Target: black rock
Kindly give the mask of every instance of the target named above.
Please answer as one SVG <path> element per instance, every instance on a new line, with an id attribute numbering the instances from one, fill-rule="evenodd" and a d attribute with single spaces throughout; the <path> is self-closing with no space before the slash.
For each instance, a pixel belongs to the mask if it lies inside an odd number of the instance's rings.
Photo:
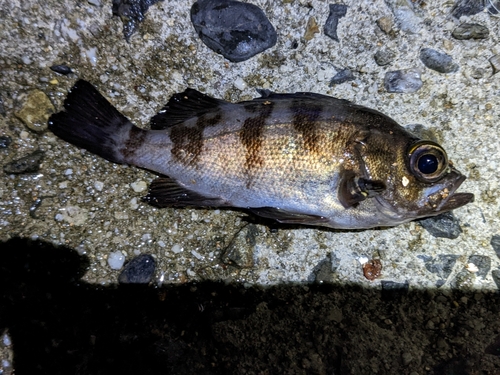
<path id="1" fill-rule="evenodd" d="M 458 19 L 462 16 L 467 16 L 474 15 L 484 10 L 485 6 L 485 0 L 456 0 L 456 1 L 450 13 L 454 18 Z"/>
<path id="2" fill-rule="evenodd" d="M 432 236 L 437 237 L 453 239 L 457 238 L 462 232 L 458 219 L 454 217 L 453 212 L 446 212 L 436 216 L 424 219 L 418 221 L 418 223 L 428 231 Z"/>
<path id="3" fill-rule="evenodd" d="M 477 39 L 485 39 L 489 36 L 489 32 L 488 28 L 482 25 L 473 23 L 463 23 L 456 28 L 452 33 L 452 36 L 456 39 L 460 40 Z"/>
<path id="4" fill-rule="evenodd" d="M 444 284 L 445 281 L 451 273 L 456 261 L 460 257 L 457 255 L 453 255 L 439 255 L 435 258 L 431 258 L 430 260 L 425 261 L 425 265 L 426 269 L 430 272 L 438 275 L 442 279 Z"/>
<path id="5" fill-rule="evenodd" d="M 337 33 L 337 30 L 339 19 L 345 16 L 347 11 L 348 6 L 341 4 L 330 4 L 330 13 L 324 27 L 324 33 L 335 41 L 339 41 Z"/>
<path id="6" fill-rule="evenodd" d="M 392 300 L 403 296 L 408 294 L 409 288 L 409 282 L 402 283 L 392 282 L 394 281 L 381 280 L 382 294 L 382 299 L 387 300 Z"/>
<path id="7" fill-rule="evenodd" d="M 472 263 L 479 268 L 476 274 L 478 277 L 485 278 L 489 272 L 491 268 L 491 261 L 490 257 L 486 256 L 478 255 L 473 255 L 468 258 L 468 263 Z"/>
<path id="8" fill-rule="evenodd" d="M 112 12 L 114 16 L 119 16 L 124 24 L 123 27 L 123 33 L 126 40 L 129 41 L 132 34 L 136 31 L 138 24 L 145 19 L 145 14 L 150 6 L 158 2 L 164 0 L 113 0 L 112 7 Z"/>
<path id="9" fill-rule="evenodd" d="M 387 92 L 396 93 L 412 93 L 418 91 L 422 87 L 423 83 L 421 77 L 420 72 L 414 69 L 410 69 L 406 70 L 390 71 L 385 74 L 384 81 L 384 86 Z"/>
<path id="10" fill-rule="evenodd" d="M 490 242 L 491 245 L 499 258 L 500 258 L 500 235 L 493 235 Z"/>
<path id="11" fill-rule="evenodd" d="M 54 65 L 50 67 L 51 70 L 55 72 L 63 75 L 67 75 L 71 73 L 73 73 L 72 72 L 71 68 L 66 65 Z"/>
<path id="12" fill-rule="evenodd" d="M 244 61 L 275 45 L 277 40 L 276 31 L 261 9 L 255 5 L 231 0 L 198 0 L 191 8 L 191 21 L 201 40 L 211 49 L 233 62 L 239 62 Z"/>
<path id="13" fill-rule="evenodd" d="M 3 169 L 5 173 L 10 174 L 14 174 L 31 173 L 36 172 L 40 169 L 40 164 L 44 155 L 44 151 L 38 150 L 26 156 L 16 160 L 14 160 L 6 164 Z"/>
<path id="14" fill-rule="evenodd" d="M 156 262 L 152 255 L 148 254 L 141 254 L 133 259 L 128 263 L 120 274 L 118 279 L 119 283 L 124 284 L 145 284 L 149 283 L 152 279 L 154 275 L 156 266 Z"/>
<path id="15" fill-rule="evenodd" d="M 341 84 L 350 81 L 354 80 L 355 78 L 353 74 L 350 70 L 346 68 L 337 72 L 337 74 L 331 79 L 330 84 L 330 88 L 334 85 Z"/>
<path id="16" fill-rule="evenodd" d="M 430 48 L 422 48 L 420 51 L 420 59 L 425 66 L 440 73 L 452 73 L 458 71 L 459 67 L 458 64 L 454 63 L 452 57 L 445 53 L 440 52 Z"/>
<path id="17" fill-rule="evenodd" d="M 393 51 L 387 50 L 380 50 L 375 53 L 374 58 L 376 63 L 380 66 L 384 66 L 389 64 L 395 59 L 396 55 Z"/>
<path id="18" fill-rule="evenodd" d="M 0 149 L 6 148 L 10 145 L 12 141 L 11 137 L 7 136 L 0 136 Z"/>

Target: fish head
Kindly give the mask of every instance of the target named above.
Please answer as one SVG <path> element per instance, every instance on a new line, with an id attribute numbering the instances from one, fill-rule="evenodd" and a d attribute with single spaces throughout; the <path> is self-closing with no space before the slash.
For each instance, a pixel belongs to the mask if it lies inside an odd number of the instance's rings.
<path id="1" fill-rule="evenodd" d="M 372 134 L 365 143 L 357 147 L 360 163 L 359 172 L 363 179 L 370 182 L 363 185 L 370 187 L 378 187 L 376 192 L 364 194 L 373 199 L 372 203 L 378 212 L 378 221 L 382 227 L 396 225 L 419 218 L 434 216 L 460 207 L 473 201 L 474 195 L 470 193 L 460 193 L 456 191 L 467 178 L 455 168 L 443 148 L 439 144 L 429 140 L 421 140 L 403 131 L 399 134 L 394 134 L 387 140 L 380 134 Z"/>

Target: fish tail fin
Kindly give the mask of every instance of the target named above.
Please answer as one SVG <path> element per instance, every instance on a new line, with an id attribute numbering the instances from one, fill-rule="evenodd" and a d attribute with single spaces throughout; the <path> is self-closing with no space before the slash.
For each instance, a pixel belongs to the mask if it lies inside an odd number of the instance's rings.
<path id="1" fill-rule="evenodd" d="M 66 141 L 100 156 L 110 161 L 118 163 L 127 163 L 127 159 L 122 151 L 133 132 L 144 132 L 144 130 L 134 126 L 131 122 L 106 100 L 93 85 L 84 80 L 79 80 L 71 89 L 64 103 L 64 110 L 51 116 L 48 121 L 48 128 L 56 135 Z"/>

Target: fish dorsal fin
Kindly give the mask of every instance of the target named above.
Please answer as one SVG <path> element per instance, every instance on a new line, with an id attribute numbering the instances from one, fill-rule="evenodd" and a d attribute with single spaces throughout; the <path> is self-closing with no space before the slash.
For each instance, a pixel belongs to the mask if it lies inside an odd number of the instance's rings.
<path id="1" fill-rule="evenodd" d="M 327 223 L 329 219 L 321 216 L 289 211 L 278 208 L 270 207 L 261 207 L 259 208 L 249 208 L 248 210 L 254 214 L 266 218 L 273 219 L 280 223 L 287 224 L 319 225 Z"/>
<path id="2" fill-rule="evenodd" d="M 368 198 L 370 198 L 379 194 L 386 189 L 386 185 L 381 181 L 371 180 L 356 176 L 354 172 L 350 170 L 343 170 L 338 190 L 338 196 L 339 200 L 344 207 L 345 208 L 355 207 L 361 202 Z"/>
<path id="3" fill-rule="evenodd" d="M 213 98 L 196 90 L 188 88 L 183 92 L 172 95 L 167 104 L 150 120 L 151 129 L 156 130 L 160 130 L 165 129 L 183 122 L 194 117 L 200 116 L 207 113 L 217 111 L 221 105 L 228 104 L 230 103 L 220 99 Z"/>
<path id="4" fill-rule="evenodd" d="M 166 177 L 158 177 L 151 183 L 148 194 L 143 200 L 157 207 L 163 208 L 166 207 L 183 207 L 187 206 L 208 207 L 223 207 L 228 205 L 223 199 L 208 197 L 185 188 L 177 183 L 175 180 L 165 176 Z"/>

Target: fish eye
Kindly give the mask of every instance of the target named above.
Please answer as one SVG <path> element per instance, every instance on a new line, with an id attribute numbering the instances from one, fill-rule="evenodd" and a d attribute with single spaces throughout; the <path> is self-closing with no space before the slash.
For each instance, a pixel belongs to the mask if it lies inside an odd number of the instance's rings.
<path id="1" fill-rule="evenodd" d="M 443 148 L 437 144 L 431 141 L 419 141 L 411 146 L 408 152 L 409 164 L 409 169 L 415 176 L 419 180 L 423 182 L 434 182 L 440 179 L 448 169 L 448 162 L 447 155 Z"/>

